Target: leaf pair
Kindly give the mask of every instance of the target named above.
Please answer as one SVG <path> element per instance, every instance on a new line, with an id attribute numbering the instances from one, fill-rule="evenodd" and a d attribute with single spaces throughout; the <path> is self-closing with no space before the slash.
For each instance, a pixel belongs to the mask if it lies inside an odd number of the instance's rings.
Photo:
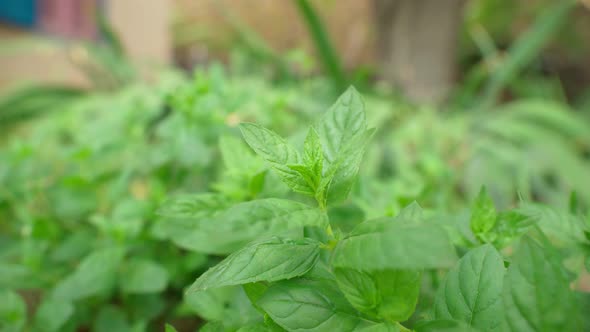
<path id="1" fill-rule="evenodd" d="M 378 332 L 399 331 L 397 326 L 386 323 L 377 323 L 363 317 L 349 304 L 333 281 L 327 280 L 294 279 L 281 282 L 271 285 L 261 297 L 256 302 L 275 322 L 288 331 L 303 331 L 314 332 L 329 331 L 358 332 L 363 331 L 367 332 L 371 331 Z"/>
<path id="2" fill-rule="evenodd" d="M 414 312 L 420 292 L 422 270 L 427 269 L 452 267 L 456 259 L 456 255 L 445 231 L 438 226 L 421 222 L 421 211 L 417 204 L 413 204 L 404 209 L 396 218 L 384 218 L 366 221 L 360 224 L 345 238 L 339 244 L 333 254 L 332 263 L 338 285 L 350 303 L 359 311 L 373 318 L 390 322 L 406 321 Z"/>
<path id="3" fill-rule="evenodd" d="M 576 331 L 576 306 L 573 294 L 569 288 L 569 282 L 564 274 L 563 268 L 552 252 L 545 248 L 529 237 L 524 237 L 510 267 L 505 271 L 503 259 L 492 245 L 485 245 L 469 252 L 460 260 L 458 265 L 448 273 L 436 296 L 434 311 L 437 320 L 455 320 L 479 331 Z"/>
<path id="4" fill-rule="evenodd" d="M 417 304 L 420 291 L 422 271 L 418 270 L 394 270 L 390 269 L 367 272 L 346 268 L 338 268 L 333 271 L 340 289 L 354 308 L 367 315 L 374 318 L 391 322 L 397 322 L 406 321 L 413 313 Z"/>
<path id="5" fill-rule="evenodd" d="M 244 324 L 238 320 L 247 320 L 250 315 L 245 312 L 254 310 L 249 302 L 242 309 L 238 317 L 224 317 L 218 314 L 229 310 L 224 306 L 212 312 L 213 305 L 218 302 L 210 298 L 226 294 L 230 296 L 231 304 L 236 305 L 244 302 L 243 290 L 232 286 L 243 286 L 253 304 L 259 308 L 258 299 L 267 292 L 267 283 L 290 279 L 304 275 L 314 267 L 320 258 L 320 243 L 310 239 L 293 240 L 284 238 L 275 237 L 253 243 L 230 255 L 220 263 L 207 271 L 199 277 L 187 291 L 186 296 L 201 316 L 213 321 L 223 321 L 223 325 L 239 327 Z M 241 300 L 236 304 L 237 295 Z"/>

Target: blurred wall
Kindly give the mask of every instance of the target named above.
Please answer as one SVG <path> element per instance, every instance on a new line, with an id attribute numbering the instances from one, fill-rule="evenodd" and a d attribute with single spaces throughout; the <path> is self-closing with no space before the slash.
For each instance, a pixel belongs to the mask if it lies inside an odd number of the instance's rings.
<path id="1" fill-rule="evenodd" d="M 72 14 L 71 5 L 73 0 L 57 2 L 40 0 L 39 6 L 40 10 L 50 4 L 56 5 L 52 8 L 53 28 L 47 28 L 46 20 L 40 20 L 34 28 L 25 29 L 0 23 L 0 89 L 13 84 L 32 81 L 46 83 L 56 83 L 80 86 L 89 86 L 89 81 L 70 61 L 74 46 L 79 44 L 81 35 L 68 33 L 68 20 Z M 125 49 L 133 61 L 141 66 L 142 72 L 148 74 L 153 64 L 169 64 L 172 59 L 172 44 L 170 31 L 171 9 L 171 0 L 109 0 L 101 3 L 105 6 L 107 19 L 123 42 Z M 87 24 L 94 24 L 94 13 L 86 13 L 89 17 L 79 17 L 79 12 L 74 20 L 84 20 Z M 85 41 L 91 41 L 92 36 L 87 36 Z M 64 25 L 65 29 L 55 29 Z"/>
<path id="2" fill-rule="evenodd" d="M 88 82 L 82 73 L 73 66 L 69 60 L 68 49 L 64 47 L 60 44 L 36 35 L 28 31 L 25 31 L 4 25 L 0 25 L 0 90 L 11 85 L 16 84 L 33 81 L 40 81 L 46 83 L 51 83 L 72 84 L 78 86 L 88 86 Z"/>
<path id="3" fill-rule="evenodd" d="M 129 55 L 134 59 L 141 62 L 153 62 L 161 64 L 171 62 L 172 50 L 171 38 L 169 28 L 171 16 L 171 3 L 167 0 L 111 0 L 106 8 L 110 22 L 116 32 L 117 31 Z"/>

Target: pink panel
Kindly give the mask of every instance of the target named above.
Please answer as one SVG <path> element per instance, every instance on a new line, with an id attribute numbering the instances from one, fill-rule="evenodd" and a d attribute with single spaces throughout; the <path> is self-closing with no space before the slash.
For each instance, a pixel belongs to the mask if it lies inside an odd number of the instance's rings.
<path id="1" fill-rule="evenodd" d="M 93 39 L 97 37 L 97 31 L 95 15 L 98 8 L 97 0 L 40 0 L 39 4 L 41 28 L 44 31 L 62 37 L 72 38 Z"/>

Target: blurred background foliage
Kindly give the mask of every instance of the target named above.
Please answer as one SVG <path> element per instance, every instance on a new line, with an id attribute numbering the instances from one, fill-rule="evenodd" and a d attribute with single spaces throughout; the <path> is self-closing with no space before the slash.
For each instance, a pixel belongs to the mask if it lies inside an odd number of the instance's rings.
<path id="1" fill-rule="evenodd" d="M 250 1 L 175 1 L 171 23 L 173 65 L 152 67 L 147 79 L 140 64 L 135 62 L 106 17 L 98 16 L 99 42 L 74 43 L 68 49 L 69 60 L 90 83 L 82 86 L 35 82 L 3 89 L 0 99 L 0 290 L 0 317 L 10 317 L 10 323 L 0 324 L 0 331 L 154 331 L 166 320 L 193 331 L 200 323 L 199 317 L 211 320 L 248 318 L 247 298 L 233 291 L 213 292 L 206 298 L 183 297 L 182 289 L 220 257 L 195 248 L 196 238 L 179 236 L 190 232 L 192 220 L 158 216 L 157 208 L 171 195 L 212 191 L 211 200 L 203 203 L 203 213 L 257 197 L 288 195 L 288 191 L 243 144 L 236 126 L 243 121 L 256 121 L 302 144 L 304 128 L 326 110 L 345 87 L 353 83 L 364 94 L 369 120 L 378 130 L 350 199 L 332 210 L 344 229 L 366 218 L 394 214 L 413 201 L 453 220 L 458 219 L 484 184 L 500 208 L 514 207 L 524 202 L 543 202 L 549 209 L 533 213 L 567 216 L 573 211 L 589 211 L 590 198 L 590 11 L 584 1 L 518 0 L 475 0 L 458 2 L 461 20 L 456 33 L 457 44 L 452 47 L 454 73 L 450 91 L 440 100 L 413 98 L 384 74 L 371 1 L 259 1 L 254 9 Z M 1 43 L 0 55 L 23 45 Z"/>

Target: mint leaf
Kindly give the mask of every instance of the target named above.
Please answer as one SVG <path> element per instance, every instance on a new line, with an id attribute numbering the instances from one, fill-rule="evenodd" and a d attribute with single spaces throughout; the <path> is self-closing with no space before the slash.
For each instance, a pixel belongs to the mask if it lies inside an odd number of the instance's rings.
<path id="1" fill-rule="evenodd" d="M 199 332 L 224 332 L 227 330 L 222 322 L 212 321 L 213 322 L 208 322 L 204 324 L 204 325 L 200 327 Z"/>
<path id="2" fill-rule="evenodd" d="M 101 307 L 97 314 L 92 327 L 92 331 L 101 332 L 126 332 L 131 330 L 131 326 L 126 316 L 126 313 L 120 308 L 116 306 L 112 305 L 108 305 Z"/>
<path id="3" fill-rule="evenodd" d="M 367 143 L 372 135 L 373 130 L 367 130 L 367 126 L 364 102 L 356 89 L 352 87 L 345 91 L 321 119 L 317 127 L 324 153 L 325 160 L 323 188 L 325 200 L 335 204 L 347 197 L 359 168 L 363 153 Z"/>
<path id="4" fill-rule="evenodd" d="M 414 327 L 414 331 L 419 332 L 481 332 L 475 329 L 464 323 L 460 321 L 448 320 L 432 320 L 430 321 L 426 321 L 418 322 Z"/>
<path id="5" fill-rule="evenodd" d="M 536 222 L 533 218 L 514 210 L 499 213 L 493 231 L 496 235 L 493 244 L 498 248 L 503 248 L 507 246 L 527 232 Z"/>
<path id="6" fill-rule="evenodd" d="M 125 293 L 132 293 L 136 294 L 147 293 L 155 293 L 163 291 L 166 287 L 168 283 L 168 272 L 164 267 L 157 263 L 150 260 L 141 259 L 137 259 L 126 263 L 121 273 L 120 284 L 121 290 Z"/>
<path id="7" fill-rule="evenodd" d="M 219 146 L 225 170 L 230 173 L 252 173 L 258 171 L 263 166 L 261 160 L 253 154 L 251 149 L 241 140 L 232 136 L 224 136 L 219 139 Z"/>
<path id="8" fill-rule="evenodd" d="M 347 301 L 339 291 L 334 282 L 325 280 L 319 281 L 298 279 L 282 281 L 270 286 L 266 292 L 256 303 L 279 325 L 289 331 L 303 331 L 316 332 L 325 331 L 339 331 L 346 332 L 368 327 L 376 324 L 361 317 Z"/>
<path id="9" fill-rule="evenodd" d="M 257 283 L 253 283 L 243 284 L 242 287 L 244 291 L 256 309 L 263 313 L 264 315 L 264 311 L 256 305 L 256 303 L 261 296 L 265 293 L 269 286 L 269 283 L 263 282 L 255 282 Z"/>
<path id="10" fill-rule="evenodd" d="M 504 280 L 503 297 L 507 327 L 505 331 L 516 331 L 520 332 L 535 331 L 577 331 L 577 313 L 575 297 L 569 286 L 569 281 L 562 266 L 556 256 L 549 249 L 541 247 L 536 241 L 526 235 L 521 241 Z"/>
<path id="11" fill-rule="evenodd" d="M 251 283 L 261 281 L 274 281 L 291 278 L 305 274 L 314 266 L 318 259 L 320 250 L 317 242 L 310 240 L 294 240 L 275 238 L 253 244 L 234 253 L 199 277 L 188 291 L 192 292 L 214 288 Z"/>
<path id="12" fill-rule="evenodd" d="M 296 192 L 312 196 L 314 195 L 315 191 L 299 173 L 287 166 L 301 164 L 302 159 L 298 151 L 284 139 L 274 132 L 260 125 L 253 123 L 241 123 L 240 128 L 244 138 L 250 147 L 268 163 L 272 168 L 290 188 Z"/>
<path id="13" fill-rule="evenodd" d="M 184 248 L 204 253 L 219 254 L 229 254 L 250 242 L 264 236 L 279 234 L 291 230 L 301 229 L 305 226 L 317 226 L 325 229 L 327 222 L 326 215 L 317 208 L 301 203 L 289 200 L 272 198 L 267 198 L 240 203 L 213 217 L 200 223 L 195 229 L 188 230 L 183 234 L 177 234 L 174 238 L 175 243 Z"/>
<path id="14" fill-rule="evenodd" d="M 424 214 L 421 206 L 415 201 L 404 207 L 395 218 L 403 222 L 420 222 L 424 221 Z"/>
<path id="15" fill-rule="evenodd" d="M 377 324 L 372 324 L 368 326 L 355 329 L 355 332 L 400 332 L 404 331 L 405 332 L 410 331 L 406 329 L 402 330 L 399 324 L 389 323 L 375 323 Z"/>
<path id="16" fill-rule="evenodd" d="M 470 225 L 473 232 L 479 239 L 485 240 L 488 232 L 493 229 L 496 222 L 496 212 L 494 203 L 487 193 L 485 187 L 482 187 L 473 205 Z"/>
<path id="17" fill-rule="evenodd" d="M 320 179 L 314 171 L 308 165 L 302 164 L 290 164 L 286 166 L 292 170 L 298 173 L 299 175 L 315 193 L 315 192 L 319 185 Z"/>
<path id="18" fill-rule="evenodd" d="M 349 87 L 338 99 L 324 115 L 321 120 L 318 126 L 318 132 L 324 148 L 324 155 L 329 163 L 333 163 L 338 157 L 343 148 L 357 138 L 364 134 L 367 128 L 365 109 L 364 103 L 361 96 L 354 87 Z"/>
<path id="19" fill-rule="evenodd" d="M 369 313 L 373 313 L 379 302 L 379 297 L 377 285 L 369 273 L 358 271 L 353 269 L 341 268 L 334 269 L 334 274 L 339 288 L 353 307 L 362 312 Z"/>
<path id="20" fill-rule="evenodd" d="M 118 267 L 124 256 L 124 251 L 119 248 L 109 248 L 89 254 L 79 265 L 73 273 L 58 283 L 54 290 L 53 295 L 57 300 L 68 301 L 72 301 L 85 298 L 110 291 L 115 283 Z"/>
<path id="21" fill-rule="evenodd" d="M 276 325 L 272 326 L 264 322 L 257 322 L 259 323 L 255 323 L 248 325 L 244 326 L 237 330 L 236 332 L 281 332 L 285 331 L 285 330 L 275 324 Z"/>
<path id="22" fill-rule="evenodd" d="M 452 267 L 456 260 L 456 254 L 445 231 L 440 226 L 432 224 L 405 224 L 394 218 L 384 218 L 366 221 L 360 224 L 344 239 L 339 243 L 334 253 L 332 263 L 334 267 L 356 269 L 361 271 L 390 270 L 413 270 Z"/>
<path id="23" fill-rule="evenodd" d="M 323 191 L 320 187 L 322 183 L 323 157 L 323 153 L 321 143 L 318 135 L 314 128 L 310 128 L 305 140 L 304 147 L 304 151 L 303 164 L 292 165 L 292 164 L 286 166 L 298 173 L 306 182 L 310 188 L 314 191 L 316 200 L 317 200 L 321 208 L 325 209 L 325 200 L 323 196 Z"/>
<path id="24" fill-rule="evenodd" d="M 228 204 L 227 199 L 217 194 L 205 193 L 200 193 L 198 194 L 187 194 L 175 196 L 165 201 L 157 210 L 156 214 L 165 219 L 179 219 L 198 220 L 206 216 L 210 216 L 221 209 L 225 208 Z"/>
<path id="25" fill-rule="evenodd" d="M 251 148 L 241 139 L 230 136 L 224 136 L 219 141 L 219 147 L 223 161 L 224 166 L 219 179 L 212 184 L 212 188 L 221 193 L 238 201 L 245 200 L 249 198 L 254 197 L 263 189 L 265 183 L 267 171 L 263 160 L 254 154 Z"/>
<path id="26" fill-rule="evenodd" d="M 493 246 L 488 244 L 471 251 L 461 258 L 457 266 L 448 272 L 443 283 L 439 289 L 435 299 L 435 318 L 461 321 L 481 331 L 504 331 L 503 320 L 502 295 L 503 279 L 505 270 L 502 257 Z"/>
<path id="27" fill-rule="evenodd" d="M 27 316 L 26 305 L 21 296 L 16 293 L 9 290 L 0 290 L 0 331 L 16 331 L 14 332 L 20 331 L 24 328 Z"/>
<path id="28" fill-rule="evenodd" d="M 223 323 L 221 327 L 226 327 L 221 331 L 229 330 L 233 330 L 241 326 L 260 320 L 261 314 L 255 310 L 242 288 L 237 286 L 231 286 L 229 287 L 216 288 L 198 292 L 185 293 L 184 298 L 184 304 L 190 311 L 198 315 L 208 321 Z"/>
<path id="29" fill-rule="evenodd" d="M 58 300 L 51 298 L 45 298 L 35 313 L 34 322 L 37 331 L 44 332 L 49 332 L 60 331 L 62 327 L 72 315 L 74 312 L 74 306 L 69 302 Z"/>
<path id="30" fill-rule="evenodd" d="M 245 228 L 242 230 L 247 231 L 246 228 L 255 230 L 259 234 L 263 231 L 276 232 L 296 227 L 309 226 L 325 227 L 327 223 L 326 216 L 318 209 L 305 204 L 290 200 L 273 198 L 266 198 L 237 204 L 216 217 L 217 222 L 205 225 L 204 226 L 219 230 L 231 230 Z"/>
<path id="31" fill-rule="evenodd" d="M 564 246 L 576 243 L 584 245 L 588 239 L 586 237 L 584 232 L 587 226 L 585 220 L 579 216 L 573 215 L 567 211 L 536 203 L 524 203 L 515 211 L 532 219 L 532 221 L 537 223 L 541 228 L 552 240 L 556 246 Z"/>
<path id="32" fill-rule="evenodd" d="M 324 197 L 324 201 L 334 204 L 346 199 L 355 181 L 366 146 L 372 137 L 375 131 L 374 129 L 369 129 L 354 141 L 344 147 L 336 160 L 328 165 L 320 186 L 319 196 Z"/>
<path id="33" fill-rule="evenodd" d="M 334 274 L 339 287 L 350 303 L 358 310 L 373 317 L 388 321 L 405 321 L 413 314 L 418 300 L 421 283 L 421 272 L 408 270 L 387 270 L 370 272 L 370 273 L 358 271 L 351 269 L 335 269 Z"/>
<path id="34" fill-rule="evenodd" d="M 159 217 L 154 224 L 151 231 L 156 238 L 163 239 L 170 239 L 178 245 L 184 248 L 182 239 L 199 226 L 201 222 L 207 220 L 217 213 L 227 208 L 228 202 L 226 198 L 218 194 L 202 193 L 200 194 L 178 195 L 167 200 L 160 206 L 156 213 Z"/>
<path id="35" fill-rule="evenodd" d="M 175 327 L 169 324 L 165 324 L 165 332 L 176 332 L 178 331 L 174 328 Z"/>
<path id="36" fill-rule="evenodd" d="M 304 162 L 312 174 L 314 174 L 316 182 L 314 188 L 317 188 L 321 179 L 322 175 L 324 157 L 321 143 L 320 138 L 316 130 L 312 126 L 309 130 L 304 143 Z"/>

